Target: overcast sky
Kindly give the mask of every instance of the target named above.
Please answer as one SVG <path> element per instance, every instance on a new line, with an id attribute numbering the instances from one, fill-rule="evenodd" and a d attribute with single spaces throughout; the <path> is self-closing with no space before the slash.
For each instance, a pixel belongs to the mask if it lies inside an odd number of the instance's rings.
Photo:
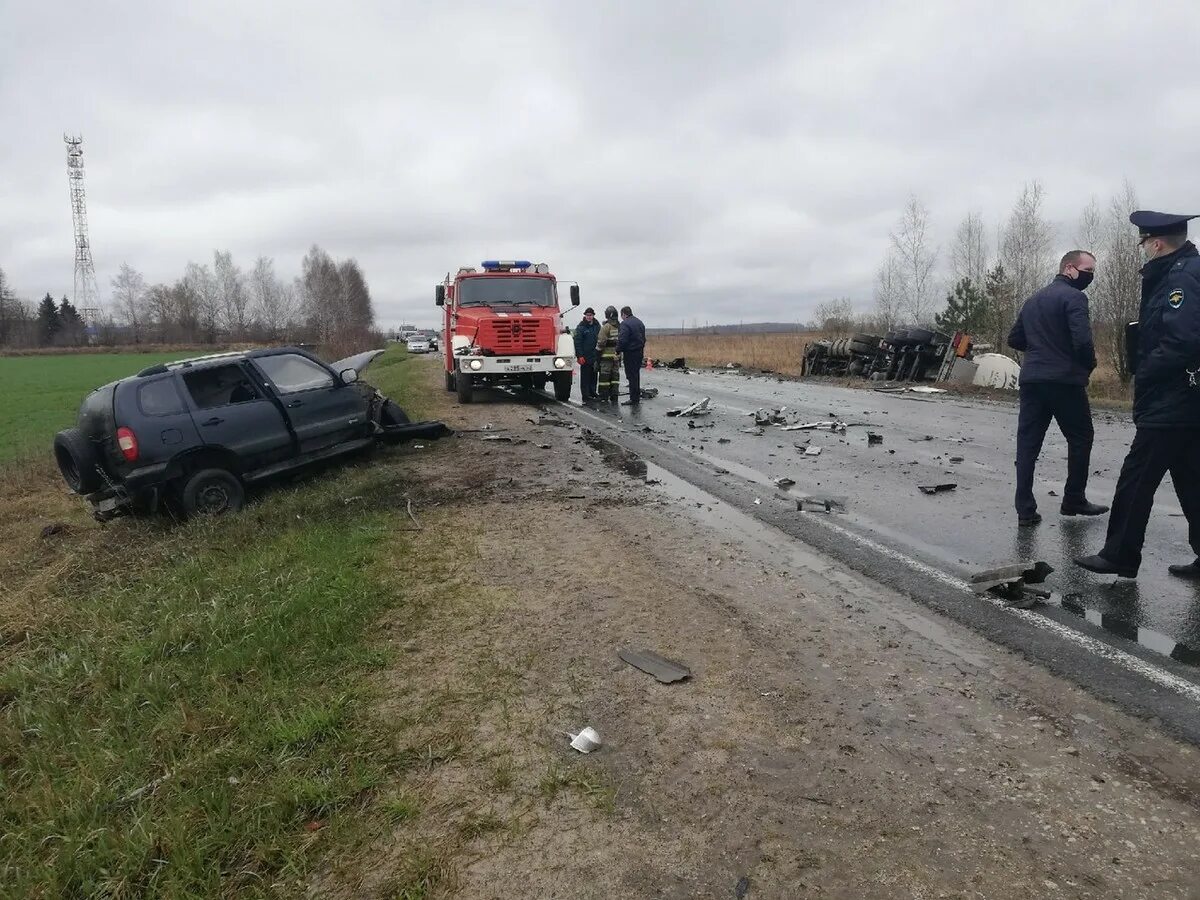
<path id="1" fill-rule="evenodd" d="M 247 268 L 263 253 L 290 277 L 311 243 L 363 264 L 382 324 L 434 324 L 433 285 L 448 271 L 495 256 L 546 261 L 560 278 L 580 281 L 586 305 L 630 302 L 649 325 L 808 319 L 816 302 L 845 294 L 867 309 L 873 274 L 908 194 L 926 202 L 943 245 L 967 210 L 978 210 L 992 227 L 1006 215 L 1025 181 L 1039 179 L 1066 249 L 1079 211 L 1093 194 L 1104 200 L 1129 178 L 1145 207 L 1199 213 L 1200 88 L 1194 77 L 1200 18 L 1195 5 L 1034 2 L 833 3 L 562 0 L 542 3 L 256 2 L 55 3 L 0 0 L 0 264 L 21 297 L 71 293 L 74 254 L 62 132 L 83 133 L 92 245 L 102 294 L 122 261 L 144 272 L 148 282 L 174 280 L 189 260 L 211 262 L 212 248 L 228 249 Z"/>

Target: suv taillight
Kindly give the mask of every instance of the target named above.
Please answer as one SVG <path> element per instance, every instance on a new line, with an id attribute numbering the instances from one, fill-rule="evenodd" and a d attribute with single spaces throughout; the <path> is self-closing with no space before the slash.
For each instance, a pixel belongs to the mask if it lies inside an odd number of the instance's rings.
<path id="1" fill-rule="evenodd" d="M 130 428 L 122 426 L 117 431 L 117 443 L 126 461 L 133 462 L 137 460 L 139 453 L 138 443 L 136 435 Z"/>

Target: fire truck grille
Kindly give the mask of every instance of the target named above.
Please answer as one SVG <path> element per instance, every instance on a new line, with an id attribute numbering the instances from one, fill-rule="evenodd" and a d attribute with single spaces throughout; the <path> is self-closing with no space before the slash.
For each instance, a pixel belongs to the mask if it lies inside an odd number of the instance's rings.
<path id="1" fill-rule="evenodd" d="M 534 319 L 527 319 L 523 318 L 503 318 L 493 319 L 488 322 L 491 332 L 491 340 L 485 346 L 489 345 L 494 348 L 497 355 L 517 354 L 536 354 L 543 350 L 549 350 L 551 345 L 547 335 L 542 335 L 544 322 Z"/>

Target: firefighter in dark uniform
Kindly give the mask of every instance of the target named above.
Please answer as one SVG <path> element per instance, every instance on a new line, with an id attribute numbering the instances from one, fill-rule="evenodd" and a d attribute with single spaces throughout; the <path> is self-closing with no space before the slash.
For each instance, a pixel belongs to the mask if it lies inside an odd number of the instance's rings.
<path id="1" fill-rule="evenodd" d="M 1138 211 L 1130 215 L 1130 222 L 1138 227 L 1146 262 L 1141 270 L 1142 286 L 1138 326 L 1130 331 L 1135 340 L 1136 354 L 1131 353 L 1135 376 L 1133 418 L 1137 430 L 1121 470 L 1109 519 L 1106 543 L 1097 554 L 1074 560 L 1076 564 L 1092 572 L 1136 578 L 1154 495 L 1165 473 L 1169 472 L 1189 529 L 1189 542 L 1197 559 L 1188 564 L 1168 566 L 1171 574 L 1185 578 L 1200 579 L 1200 252 L 1187 238 L 1187 222 L 1197 216 Z"/>

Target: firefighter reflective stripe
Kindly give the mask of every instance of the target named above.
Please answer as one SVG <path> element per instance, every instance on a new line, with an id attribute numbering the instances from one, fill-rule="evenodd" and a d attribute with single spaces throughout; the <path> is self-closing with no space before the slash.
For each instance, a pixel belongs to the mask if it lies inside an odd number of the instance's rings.
<path id="1" fill-rule="evenodd" d="M 618 328 L 613 322 L 606 322 L 602 325 L 598 338 L 598 348 L 599 352 L 598 367 L 597 393 L 600 398 L 610 398 L 614 400 L 618 397 L 619 383 L 619 368 L 617 362 L 617 348 Z"/>

